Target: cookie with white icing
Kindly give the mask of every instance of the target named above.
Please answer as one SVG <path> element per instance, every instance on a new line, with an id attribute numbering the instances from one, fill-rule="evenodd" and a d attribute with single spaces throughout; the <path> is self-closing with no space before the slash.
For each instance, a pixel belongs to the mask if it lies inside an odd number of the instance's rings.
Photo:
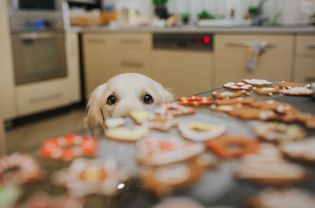
<path id="1" fill-rule="evenodd" d="M 293 88 L 284 89 L 280 90 L 280 92 L 286 95 L 299 96 L 309 96 L 313 95 L 314 92 L 310 89 L 303 87 L 291 87 Z"/>
<path id="2" fill-rule="evenodd" d="M 243 82 L 247 84 L 254 85 L 252 86 L 260 87 L 269 86 L 273 84 L 273 83 L 267 80 L 261 79 L 244 79 Z"/>
<path id="3" fill-rule="evenodd" d="M 305 161 L 313 163 L 315 163 L 315 138 L 310 138 L 302 141 L 292 142 L 285 143 L 280 146 L 280 148 L 283 154 L 288 157 L 293 159 Z"/>
<path id="4" fill-rule="evenodd" d="M 105 127 L 108 128 L 113 128 L 121 126 L 124 126 L 126 124 L 126 120 L 123 118 L 107 118 L 105 121 Z"/>
<path id="5" fill-rule="evenodd" d="M 248 93 L 244 90 L 240 90 L 235 92 L 226 91 L 218 92 L 219 91 L 215 91 L 211 94 L 217 99 L 229 99 L 239 97 L 244 95 L 248 95 Z"/>
<path id="6" fill-rule="evenodd" d="M 311 88 L 311 85 L 309 84 L 302 83 L 292 82 L 282 81 L 277 84 L 281 89 L 286 89 L 298 87 L 309 88 Z"/>
<path id="7" fill-rule="evenodd" d="M 126 127 L 122 127 L 112 128 L 105 131 L 105 136 L 110 139 L 124 141 L 129 142 L 138 140 L 142 138 L 148 134 L 149 133 L 149 129 L 147 127 L 143 126 L 135 126 L 131 128 Z"/>
<path id="8" fill-rule="evenodd" d="M 252 89 L 256 92 L 254 93 L 256 93 L 260 95 L 265 95 L 272 96 L 278 93 L 279 93 L 279 88 L 277 87 L 268 86 L 266 87 L 261 87 L 257 88 L 259 87 L 256 88 L 256 87 Z"/>
<path id="9" fill-rule="evenodd" d="M 155 110 L 155 113 L 160 116 L 170 116 L 168 115 L 174 116 L 178 116 L 194 114 L 195 112 L 194 108 L 189 107 L 181 105 L 177 103 L 166 103 L 168 104 L 163 104 Z"/>
<path id="10" fill-rule="evenodd" d="M 249 84 L 247 84 L 243 82 L 228 82 L 226 83 L 222 86 L 228 89 L 235 90 L 251 90 L 253 86 Z"/>

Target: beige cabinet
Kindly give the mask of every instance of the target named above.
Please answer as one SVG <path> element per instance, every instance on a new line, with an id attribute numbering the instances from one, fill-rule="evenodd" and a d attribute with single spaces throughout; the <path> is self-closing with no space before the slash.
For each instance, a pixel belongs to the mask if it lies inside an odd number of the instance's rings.
<path id="1" fill-rule="evenodd" d="M 156 80 L 160 82 L 166 87 L 170 89 L 175 95 L 180 96 L 187 96 L 192 95 L 211 89 L 212 86 L 213 54 L 209 52 L 178 51 L 170 50 L 154 50 L 153 55 L 153 76 Z"/>
<path id="2" fill-rule="evenodd" d="M 296 43 L 296 55 L 295 59 L 294 76 L 294 81 L 299 82 L 315 82 L 315 36 L 309 36 L 311 35 L 307 36 L 297 36 Z"/>
<path id="3" fill-rule="evenodd" d="M 216 87 L 220 87 L 224 83 L 228 81 L 238 81 L 247 78 L 255 78 L 277 80 L 291 80 L 293 75 L 293 59 L 294 37 L 289 35 L 249 35 L 221 34 L 215 35 L 215 67 L 214 78 Z M 246 63 L 249 53 L 249 46 L 256 40 L 267 41 L 267 48 L 265 52 L 258 57 L 257 66 L 254 70 L 247 70 Z"/>

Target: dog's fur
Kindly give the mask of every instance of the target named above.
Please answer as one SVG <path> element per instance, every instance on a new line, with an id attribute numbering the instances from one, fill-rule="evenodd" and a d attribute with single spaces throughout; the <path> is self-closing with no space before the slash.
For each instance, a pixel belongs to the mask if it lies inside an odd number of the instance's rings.
<path id="1" fill-rule="evenodd" d="M 159 83 L 141 74 L 135 73 L 124 73 L 116 76 L 112 78 L 106 83 L 99 86 L 94 90 L 89 99 L 88 104 L 88 111 L 86 121 L 87 126 L 91 128 L 97 125 L 102 125 L 105 119 L 111 117 L 118 117 L 128 115 L 129 112 L 133 110 L 143 110 L 145 106 L 148 106 L 148 104 L 144 104 L 142 101 L 144 95 L 149 93 L 152 97 L 154 102 L 150 105 L 154 105 L 171 102 L 174 100 L 174 96 Z M 115 95 L 117 98 L 117 102 L 113 105 L 108 105 L 107 100 L 110 95 Z"/>

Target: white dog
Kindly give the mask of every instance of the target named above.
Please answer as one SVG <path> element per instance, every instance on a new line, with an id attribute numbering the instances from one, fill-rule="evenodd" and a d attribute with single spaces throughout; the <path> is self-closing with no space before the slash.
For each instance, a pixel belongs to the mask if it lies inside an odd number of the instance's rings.
<path id="1" fill-rule="evenodd" d="M 128 115 L 129 112 L 133 110 L 143 110 L 145 106 L 149 106 L 154 105 L 171 102 L 174 100 L 174 96 L 159 83 L 141 74 L 133 73 L 126 73 L 115 76 L 106 83 L 99 86 L 92 93 L 88 102 L 87 124 L 90 128 L 97 125 L 102 125 L 105 119 L 109 117 L 118 117 Z"/>

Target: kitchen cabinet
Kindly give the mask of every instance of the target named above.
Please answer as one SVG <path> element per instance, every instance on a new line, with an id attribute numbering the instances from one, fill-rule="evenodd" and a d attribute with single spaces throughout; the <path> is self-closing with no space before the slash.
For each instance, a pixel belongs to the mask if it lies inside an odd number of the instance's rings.
<path id="1" fill-rule="evenodd" d="M 299 82 L 315 82 L 315 36 L 297 36 L 296 41 L 296 51 L 295 58 L 294 77 L 294 81 Z"/>
<path id="2" fill-rule="evenodd" d="M 293 57 L 294 39 L 293 35 L 251 35 L 219 34 L 215 36 L 215 65 L 214 78 L 216 87 L 222 86 L 225 82 L 232 81 L 238 81 L 247 78 L 253 78 L 277 80 L 292 80 L 293 74 Z M 265 52 L 258 57 L 257 66 L 254 70 L 249 70 L 245 67 L 249 52 L 249 45 L 250 45 L 257 40 L 267 41 L 267 47 Z"/>
<path id="3" fill-rule="evenodd" d="M 213 54 L 210 52 L 181 51 L 169 50 L 161 50 L 155 49 L 153 53 L 153 77 L 158 81 L 162 83 L 165 87 L 170 89 L 175 95 L 180 96 L 187 96 L 192 95 L 211 89 L 213 82 L 212 83 L 213 58 Z"/>

